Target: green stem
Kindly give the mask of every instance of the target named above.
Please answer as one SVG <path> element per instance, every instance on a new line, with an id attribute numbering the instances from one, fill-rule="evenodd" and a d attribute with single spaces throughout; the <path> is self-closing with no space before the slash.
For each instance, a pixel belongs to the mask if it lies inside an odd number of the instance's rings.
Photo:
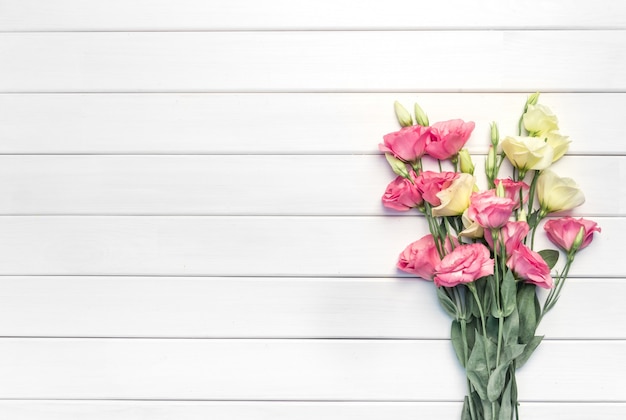
<path id="1" fill-rule="evenodd" d="M 428 223 L 430 232 L 433 237 L 438 254 L 441 259 L 445 256 L 445 250 L 441 240 L 440 231 L 438 224 L 436 222 L 435 218 L 432 217 L 432 206 L 428 202 L 424 201 L 424 213 Z"/>
<path id="2" fill-rule="evenodd" d="M 486 323 L 484 311 L 480 300 L 475 286 L 473 283 L 469 283 L 467 286 L 472 293 L 476 302 L 478 307 L 481 320 L 483 336 L 487 339 L 486 327 Z"/>
<path id="3" fill-rule="evenodd" d="M 557 278 L 555 282 L 555 287 L 550 291 L 545 303 L 542 311 L 538 320 L 537 325 L 540 323 L 544 315 L 552 309 L 559 297 L 562 289 L 568 276 L 570 268 L 574 260 L 574 255 L 568 255 L 566 264 L 561 274 Z"/>
<path id="4" fill-rule="evenodd" d="M 497 320 L 499 321 L 498 332 L 497 350 L 496 357 L 496 364 L 495 368 L 499 367 L 500 361 L 500 357 L 502 344 L 503 334 L 503 327 L 504 317 L 502 316 Z"/>
<path id="5" fill-rule="evenodd" d="M 500 288 L 500 274 L 499 276 L 500 271 L 498 263 L 498 256 L 499 252 L 498 251 L 500 247 L 498 229 L 492 229 L 491 232 L 493 244 L 494 252 L 494 265 L 495 269 L 494 272 L 496 292 L 495 294 L 497 306 L 500 313 L 501 311 Z"/>
<path id="6" fill-rule="evenodd" d="M 464 349 L 464 366 L 468 366 L 467 365 L 469 358 L 469 348 L 467 340 L 467 335 L 466 320 L 462 318 L 460 322 L 461 327 L 461 331 L 463 340 Z M 469 377 L 466 376 L 467 383 L 469 395 L 468 396 L 468 402 L 470 411 L 470 415 L 472 420 L 478 420 L 472 400 L 471 396 L 474 390 L 474 388 L 470 381 Z"/>
<path id="7" fill-rule="evenodd" d="M 535 193 L 537 181 L 540 174 L 540 171 L 534 171 L 533 177 L 531 182 L 529 191 L 528 208 L 528 214 L 530 214 L 531 213 L 533 209 Z"/>
<path id="8" fill-rule="evenodd" d="M 516 363 L 514 359 L 510 366 L 511 388 L 511 398 L 512 398 L 511 402 L 515 416 L 516 420 L 519 420 L 519 416 L 517 396 L 517 389 L 516 374 L 515 376 L 516 370 Z"/>
<path id="9" fill-rule="evenodd" d="M 454 249 L 455 247 L 454 241 L 455 237 L 452 232 L 454 231 L 456 234 L 456 228 L 451 225 L 449 219 L 448 221 L 448 217 L 443 217 L 446 228 L 446 232 L 448 239 L 449 239 L 451 248 Z"/>
<path id="10" fill-rule="evenodd" d="M 532 228 L 530 249 L 534 251 L 534 246 L 535 234 L 541 220 L 545 217 L 546 213 L 542 208 L 537 215 L 537 217 L 534 225 Z"/>

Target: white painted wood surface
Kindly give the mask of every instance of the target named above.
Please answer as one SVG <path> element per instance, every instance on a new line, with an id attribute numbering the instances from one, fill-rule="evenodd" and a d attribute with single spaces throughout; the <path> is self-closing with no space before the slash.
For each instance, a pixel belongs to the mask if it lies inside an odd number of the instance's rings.
<path id="1" fill-rule="evenodd" d="M 502 134 L 513 134 L 526 94 L 541 89 L 542 101 L 558 114 L 563 131 L 573 139 L 570 155 L 556 165 L 559 172 L 576 178 L 589 200 L 575 214 L 595 218 L 604 230 L 581 255 L 561 301 L 540 327 L 547 339 L 519 376 L 522 419 L 621 419 L 626 416 L 625 371 L 626 273 L 621 263 L 626 204 L 622 111 L 626 105 L 626 6 L 618 2 L 550 1 L 508 2 L 422 1 L 354 2 L 346 0 L 307 2 L 272 1 L 128 0 L 0 0 L 0 338 L 0 417 L 14 419 L 313 419 L 458 419 L 464 381 L 448 341 L 449 321 L 435 300 L 432 284 L 402 275 L 393 267 L 399 251 L 426 231 L 422 219 L 384 210 L 378 201 L 392 175 L 376 148 L 383 134 L 397 129 L 391 103 L 397 99 L 409 107 L 418 100 L 434 121 L 458 117 L 478 123 L 468 147 L 474 154 L 485 154 L 490 121 L 498 121 Z"/>
<path id="2" fill-rule="evenodd" d="M 11 184 L 0 184 L 0 214 L 72 214 L 141 215 L 261 215 L 418 215 L 417 211 L 401 213 L 386 210 L 378 200 L 372 200 L 372 190 L 383 192 L 393 175 L 385 159 L 380 156 L 328 155 L 315 156 L 287 155 L 117 156 L 14 156 L 0 156 L 0 177 L 11 180 Z M 574 178 L 585 192 L 586 203 L 571 213 L 577 215 L 626 216 L 626 190 L 622 188 L 626 181 L 626 161 L 618 156 L 572 156 L 556 163 L 553 168 L 559 175 Z M 475 156 L 478 184 L 486 184 L 484 176 L 484 156 Z M 581 166 L 590 174 L 580 175 Z M 503 165 L 503 173 L 509 168 Z"/>
<path id="3" fill-rule="evenodd" d="M 410 243 L 429 232 L 425 222 L 420 217 L 274 216 L 241 217 L 237 216 L 8 216 L 0 218 L 0 274 L 15 275 L 91 275 L 277 276 L 388 277 L 401 275 L 395 266 L 399 253 Z M 620 232 L 626 230 L 626 219 L 614 217 L 593 217 L 608 234 L 598 235 L 593 246 L 578 255 L 570 274 L 579 277 L 626 277 L 626 268 L 621 262 Z M 538 236 L 535 241 L 536 249 L 543 249 L 551 246 L 545 235 Z"/>
<path id="4" fill-rule="evenodd" d="M 487 153 L 490 121 L 497 121 L 502 133 L 514 133 L 527 93 L 369 93 L 300 93 L 104 94 L 0 94 L 0 153 L 69 154 L 331 154 L 377 154 L 382 134 L 396 129 L 392 105 L 396 99 L 410 109 L 417 100 L 434 121 L 458 118 L 475 121 L 476 127 L 467 145 L 472 153 Z M 626 93 L 543 93 L 542 98 L 559 117 L 561 124 L 571 138 L 570 154 L 626 154 L 626 143 L 622 141 L 621 109 L 626 108 Z"/>
<path id="5" fill-rule="evenodd" d="M 588 30 L 536 31 L 361 31 L 161 32 L 0 33 L 0 54 L 4 57 L 0 72 L 0 92 L 173 92 L 354 91 L 535 91 L 624 91 L 626 87 L 623 75 L 626 71 L 626 30 L 594 31 L 591 43 Z M 419 53 L 408 53 L 412 47 L 419 48 Z M 575 63 L 576 71 L 565 71 Z"/>
<path id="6" fill-rule="evenodd" d="M 625 28 L 621 5 L 611 0 L 602 0 L 592 3 L 581 0 L 572 0 L 568 2 L 533 0 L 520 3 L 477 0 L 469 4 L 462 0 L 447 0 L 435 2 L 399 0 L 381 2 L 369 1 L 357 4 L 350 0 L 306 0 L 295 3 L 288 0 L 274 0 L 270 3 L 261 3 L 254 0 L 241 0 L 237 2 L 192 0 L 132 0 L 110 0 L 105 3 L 95 0 L 57 0 L 53 2 L 43 2 L 39 0 L 0 0 L 0 31 L 121 31 L 242 30 L 365 29 L 408 29 L 469 28 L 476 29 L 495 28 L 546 29 L 561 28 Z"/>
<path id="7" fill-rule="evenodd" d="M 9 337 L 75 337 L 258 338 L 262 339 L 288 338 L 449 339 L 449 320 L 435 299 L 432 284 L 418 279 L 389 278 L 313 277 L 227 277 L 107 276 L 4 276 L 0 280 L 0 336 Z M 626 293 L 626 283 L 620 278 L 570 278 L 557 309 L 542 321 L 540 333 L 548 339 L 626 339 L 626 330 L 616 324 L 626 316 L 623 297 Z M 581 301 L 586 301 L 584 311 L 579 310 Z"/>

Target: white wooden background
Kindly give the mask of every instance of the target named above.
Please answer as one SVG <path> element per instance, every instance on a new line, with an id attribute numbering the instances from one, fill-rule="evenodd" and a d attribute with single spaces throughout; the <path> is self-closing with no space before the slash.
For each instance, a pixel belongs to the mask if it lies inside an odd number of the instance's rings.
<path id="1" fill-rule="evenodd" d="M 432 284 L 402 276 L 393 268 L 399 251 L 425 231 L 421 219 L 385 211 L 378 200 L 393 175 L 376 148 L 383 134 L 397 129 L 392 102 L 420 103 L 434 121 L 455 118 L 477 121 L 469 149 L 485 154 L 490 120 L 499 121 L 502 133 L 512 133 L 527 94 L 539 89 L 573 141 L 570 155 L 556 165 L 559 173 L 577 178 L 589 200 L 574 213 L 596 219 L 604 230 L 581 255 L 563 297 L 541 328 L 547 339 L 519 375 L 522 419 L 622 419 L 626 417 L 626 269 L 623 258 L 626 223 L 626 145 L 623 127 L 626 104 L 626 3 L 608 0 L 446 1 L 256 0 L 0 0 L 0 419 L 28 419 L 432 419 L 458 419 L 465 382 L 448 343 L 449 320 L 437 305 Z"/>

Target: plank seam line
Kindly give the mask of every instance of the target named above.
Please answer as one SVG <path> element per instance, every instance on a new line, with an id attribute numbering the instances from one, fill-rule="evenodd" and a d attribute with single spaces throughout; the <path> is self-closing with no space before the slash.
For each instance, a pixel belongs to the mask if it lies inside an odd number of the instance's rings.
<path id="1" fill-rule="evenodd" d="M 61 95 L 80 94 L 402 94 L 406 93 L 415 94 L 460 94 L 464 93 L 473 94 L 528 94 L 536 91 L 536 87 L 529 87 L 525 89 L 474 89 L 470 88 L 434 89 L 413 88 L 403 89 L 305 89 L 246 89 L 236 90 L 228 89 L 162 90 L 71 90 L 67 91 L 43 90 L 32 91 L 10 90 L 0 90 L 0 95 L 24 95 L 47 94 Z M 602 94 L 621 94 L 626 93 L 626 88 L 603 89 L 591 88 L 586 89 L 572 88 L 551 89 L 543 87 L 540 91 L 545 94 L 583 94 L 587 93 Z"/>
<path id="2" fill-rule="evenodd" d="M 329 342 L 400 342 L 404 343 L 409 342 L 450 342 L 448 338 L 362 338 L 355 337 L 337 338 L 333 337 L 327 338 L 285 338 L 275 337 L 271 338 L 261 337 L 257 338 L 239 337 L 225 337 L 221 338 L 209 337 L 134 337 L 130 336 L 114 337 L 79 337 L 32 336 L 28 337 L 16 336 L 0 336 L 0 340 L 17 341 L 118 341 L 156 341 L 179 342 L 187 341 L 206 342 L 267 342 L 271 341 L 276 342 Z M 573 343 L 617 343 L 626 344 L 626 338 L 603 338 L 599 339 L 579 338 L 575 339 L 569 338 L 546 338 L 546 342 Z"/>
<path id="3" fill-rule="evenodd" d="M 219 274 L 214 273 L 206 274 L 177 274 L 168 273 L 162 274 L 156 273 L 152 274 L 122 273 L 72 273 L 68 274 L 30 273 L 0 273 L 0 280 L 4 277 L 40 277 L 44 278 L 59 277 L 104 277 L 117 278 L 124 277 L 147 278 L 233 278 L 260 279 L 314 279 L 325 280 L 334 279 L 338 280 L 373 279 L 386 279 L 404 281 L 420 281 L 416 277 L 406 276 L 398 276 L 378 274 L 353 274 L 339 275 L 313 274 L 306 275 L 290 274 L 271 274 L 261 275 L 231 274 L 227 273 Z M 570 275 L 567 279 L 585 279 L 608 280 L 613 279 L 626 281 L 623 274 L 617 274 L 613 276 L 609 276 L 605 275 L 597 277 L 587 274 Z"/>
<path id="4" fill-rule="evenodd" d="M 210 157 L 238 157 L 242 156 L 249 157 L 341 157 L 379 156 L 383 158 L 384 154 L 374 151 L 330 151 L 326 152 L 314 151 L 307 153 L 306 151 L 296 152 L 264 152 L 260 151 L 250 152 L 246 151 L 238 152 L 229 151 L 219 152 L 115 152 L 17 152 L 4 152 L 0 151 L 0 157 L 51 157 L 71 157 L 75 156 L 98 157 Z M 566 156 L 575 157 L 604 157 L 608 158 L 617 157 L 625 157 L 626 153 L 586 152 L 568 152 Z M 481 152 L 479 153 L 473 153 L 473 157 L 485 157 L 487 153 Z"/>
<path id="5" fill-rule="evenodd" d="M 266 28 L 260 27 L 216 29 L 204 29 L 196 28 L 184 29 L 160 28 L 156 27 L 149 29 L 133 29 L 129 27 L 121 27 L 117 29 L 32 29 L 0 30 L 0 34 L 101 34 L 124 33 L 157 33 L 161 34 L 176 33 L 294 33 L 355 32 L 490 32 L 494 31 L 507 32 L 605 32 L 626 31 L 626 25 L 612 25 L 600 26 L 574 25 L 561 27 L 544 25 L 533 26 L 521 25 L 497 26 L 499 25 L 477 27 L 469 26 L 455 26 L 447 27 L 443 26 L 403 27 L 381 25 L 372 27 L 361 26 L 351 27 L 342 26 L 330 27 L 318 27 L 312 26 L 304 27 Z"/>
<path id="6" fill-rule="evenodd" d="M 261 95 L 269 94 L 284 95 L 315 94 L 321 95 L 328 94 L 361 94 L 365 95 L 370 94 L 395 94 L 400 92 L 396 90 L 331 90 L 327 91 L 319 90 L 267 90 L 243 91 L 234 91 L 225 90 L 221 91 L 110 91 L 24 91 L 8 92 L 0 91 L 0 96 L 35 95 L 64 95 L 68 96 L 91 95 L 125 95 L 132 96 L 165 95 L 175 95 L 179 94 L 192 95 L 211 95 L 234 94 Z M 407 90 L 406 93 L 418 94 L 425 93 L 473 95 L 478 94 L 507 95 L 505 94 L 526 94 L 533 93 L 529 90 L 468 90 L 467 89 L 446 91 L 440 90 Z M 560 90 L 554 91 L 542 90 L 541 93 L 574 94 L 624 94 L 626 91 L 614 91 L 588 90 L 580 91 Z"/>
<path id="7" fill-rule="evenodd" d="M 450 400 L 446 399 L 436 400 L 423 400 L 419 399 L 411 400 L 403 399 L 399 400 L 389 399 L 369 399 L 365 400 L 361 399 L 338 399 L 334 400 L 324 399 L 312 399 L 308 400 L 300 399 L 196 399 L 172 399 L 130 398 L 126 399 L 118 398 L 4 398 L 0 397 L 0 402 L 29 402 L 38 401 L 42 402 L 46 401 L 51 402 L 122 402 L 148 403 L 159 402 L 174 402 L 191 403 L 196 402 L 219 403 L 263 403 L 304 404 L 313 403 L 336 404 L 360 404 L 364 403 L 387 404 L 405 403 L 418 404 L 461 404 L 462 400 Z M 584 405 L 598 405 L 602 404 L 619 405 L 626 404 L 626 400 L 578 400 L 518 400 L 522 404 L 561 404 Z"/>

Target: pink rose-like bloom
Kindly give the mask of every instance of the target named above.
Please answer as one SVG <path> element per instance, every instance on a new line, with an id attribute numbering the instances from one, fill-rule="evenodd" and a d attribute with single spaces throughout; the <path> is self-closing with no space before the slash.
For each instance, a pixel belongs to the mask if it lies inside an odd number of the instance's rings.
<path id="1" fill-rule="evenodd" d="M 519 208 L 521 204 L 525 204 L 527 202 L 528 198 L 529 185 L 522 181 L 515 181 L 508 179 L 496 179 L 494 180 L 496 187 L 501 183 L 502 183 L 505 193 L 505 197 L 509 198 L 515 201 L 516 204 L 514 208 L 515 209 Z M 522 191 L 523 203 L 520 204 L 520 190 Z"/>
<path id="2" fill-rule="evenodd" d="M 468 140 L 475 126 L 474 122 L 465 122 L 459 119 L 434 123 L 430 128 L 431 135 L 425 150 L 428 155 L 440 160 L 447 159 L 455 155 L 461 150 Z"/>
<path id="3" fill-rule="evenodd" d="M 426 144 L 430 136 L 430 128 L 416 125 L 414 126 L 404 127 L 400 130 L 383 136 L 384 144 L 379 144 L 379 150 L 386 153 L 391 153 L 397 158 L 407 162 L 413 162 L 420 158 L 424 153 Z"/>
<path id="4" fill-rule="evenodd" d="M 509 221 L 499 231 L 499 241 L 504 244 L 506 255 L 508 256 L 512 255 L 513 251 L 522 244 L 522 242 L 529 232 L 529 226 L 527 222 L 521 221 Z M 494 246 L 491 234 L 486 234 L 485 239 L 492 249 Z"/>
<path id="5" fill-rule="evenodd" d="M 399 176 L 389 184 L 382 198 L 383 205 L 388 208 L 394 209 L 400 211 L 407 211 L 422 204 L 423 202 L 421 194 L 417 187 L 412 181 L 401 176 Z M 413 180 L 416 178 L 416 174 L 412 170 L 410 175 Z"/>
<path id="6" fill-rule="evenodd" d="M 453 181 L 459 177 L 459 173 L 455 172 L 442 172 L 424 171 L 416 178 L 415 182 L 417 187 L 421 193 L 423 199 L 433 206 L 438 207 L 441 203 L 441 201 L 437 194 L 451 185 Z"/>
<path id="7" fill-rule="evenodd" d="M 520 244 L 511 254 L 507 261 L 507 265 L 514 273 L 517 277 L 529 283 L 532 283 L 540 287 L 548 289 L 553 287 L 553 280 L 550 274 L 550 269 L 541 256 L 541 255 L 527 247 L 526 245 Z"/>
<path id="8" fill-rule="evenodd" d="M 475 221 L 484 228 L 492 229 L 496 229 L 501 227 L 508 222 L 516 203 L 512 199 L 505 197 L 498 197 L 493 189 L 481 192 L 473 193 L 470 199 L 470 205 L 468 211 L 469 218 Z"/>
<path id="9" fill-rule="evenodd" d="M 494 261 L 490 257 L 490 252 L 488 248 L 482 244 L 478 243 L 457 246 L 453 251 L 444 257 L 435 269 L 434 283 L 438 287 L 442 286 L 453 287 L 459 284 L 470 283 L 480 278 L 494 273 Z"/>
<path id="10" fill-rule="evenodd" d="M 578 251 L 586 247 L 592 242 L 594 232 L 601 232 L 601 228 L 595 222 L 581 218 L 577 219 L 568 216 L 563 218 L 550 220 L 545 223 L 544 228 L 550 241 L 565 251 L 569 253 L 573 246 L 576 238 L 582 227 L 584 230 L 583 239 Z"/>
<path id="11" fill-rule="evenodd" d="M 433 280 L 435 266 L 440 263 L 441 259 L 437 250 L 433 236 L 429 234 L 408 245 L 400 255 L 398 260 L 397 267 L 401 270 L 410 273 L 427 280 Z"/>

